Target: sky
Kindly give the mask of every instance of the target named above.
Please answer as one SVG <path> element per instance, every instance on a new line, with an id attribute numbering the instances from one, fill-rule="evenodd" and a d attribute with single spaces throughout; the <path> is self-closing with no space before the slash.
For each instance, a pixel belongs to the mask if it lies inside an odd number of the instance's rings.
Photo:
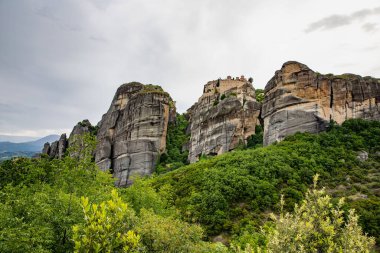
<path id="1" fill-rule="evenodd" d="M 88 119 L 96 125 L 109 107 L 117 88 L 124 83 L 136 81 L 161 85 L 175 99 L 178 112 L 184 112 L 201 96 L 204 83 L 227 75 L 253 77 L 254 88 L 263 88 L 285 61 L 294 60 L 304 63 L 312 69 L 321 73 L 350 73 L 380 77 L 380 2 L 376 0 L 347 1 L 343 0 L 186 0 L 0 0 L 0 135 L 41 136 L 52 134 L 68 133 L 79 120 Z"/>

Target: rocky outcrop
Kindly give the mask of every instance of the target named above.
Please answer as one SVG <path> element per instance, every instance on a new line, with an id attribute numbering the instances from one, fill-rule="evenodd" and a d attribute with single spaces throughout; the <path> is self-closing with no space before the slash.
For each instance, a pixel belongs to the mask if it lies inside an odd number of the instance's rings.
<path id="1" fill-rule="evenodd" d="M 90 123 L 88 119 L 86 119 L 82 121 L 77 123 L 70 134 L 68 141 L 68 145 L 71 146 L 73 146 L 76 141 L 77 141 L 78 137 L 86 133 L 90 133 L 94 131 L 95 131 L 95 127 Z"/>
<path id="2" fill-rule="evenodd" d="M 48 142 L 47 141 L 44 145 L 43 149 L 41 153 L 47 155 L 49 155 L 50 151 L 50 143 Z"/>
<path id="3" fill-rule="evenodd" d="M 189 153 L 189 161 L 194 162 L 198 160 L 201 155 L 218 155 L 229 151 L 246 142 L 247 138 L 255 133 L 255 128 L 259 123 L 260 105 L 255 98 L 255 91 L 252 85 L 252 80 L 248 81 L 243 77 L 221 79 L 208 82 L 204 87 L 203 94 L 199 99 L 188 111 L 189 119 L 190 123 L 189 128 L 190 140 L 188 145 Z"/>
<path id="4" fill-rule="evenodd" d="M 316 133 L 325 130 L 331 120 L 335 121 L 339 124 L 347 119 L 354 118 L 358 118 L 380 120 L 380 84 L 379 80 L 371 77 L 363 77 L 351 74 L 346 74 L 335 76 L 331 74 L 327 75 L 322 75 L 312 70 L 305 65 L 297 62 L 287 62 L 282 66 L 281 70 L 276 71 L 274 76 L 268 83 L 265 88 L 265 96 L 262 108 L 262 116 L 264 120 L 264 146 L 281 140 L 285 137 L 297 132 L 307 132 Z"/>
<path id="5" fill-rule="evenodd" d="M 45 154 L 51 157 L 52 158 L 59 158 L 59 159 L 63 158 L 64 155 L 68 147 L 68 142 L 66 136 L 66 134 L 63 134 L 59 137 L 61 138 L 57 141 L 55 141 L 50 144 L 48 142 L 44 144 L 43 151 L 42 149 L 42 154 Z"/>
<path id="6" fill-rule="evenodd" d="M 165 151 L 166 143 L 166 136 L 168 123 L 175 115 L 175 110 L 174 103 L 168 93 L 164 92 L 161 87 L 152 85 L 144 85 L 140 83 L 134 82 L 121 85 L 118 89 L 113 99 L 110 107 L 107 113 L 103 115 L 102 119 L 98 124 L 98 135 L 97 133 L 98 144 L 96 149 L 95 160 L 99 167 L 103 170 L 111 170 L 113 174 L 118 180 L 116 186 L 126 186 L 133 182 L 133 175 L 140 175 L 138 176 L 150 175 L 154 170 L 160 154 Z"/>
<path id="7" fill-rule="evenodd" d="M 68 141 L 66 135 L 67 134 L 62 134 L 58 142 L 58 151 L 57 158 L 62 159 L 65 154 L 66 151 L 68 147 Z"/>
<path id="8" fill-rule="evenodd" d="M 41 153 L 50 156 L 51 158 L 55 158 L 59 159 L 63 158 L 67 150 L 70 146 L 73 146 L 78 139 L 78 136 L 83 135 L 83 134 L 88 132 L 93 133 L 96 131 L 96 128 L 92 126 L 90 122 L 87 120 L 82 120 L 84 121 L 78 123 L 73 129 L 68 139 L 65 133 L 61 135 L 59 140 L 55 141 L 50 144 L 48 142 L 44 144 L 44 145 L 43 149 Z M 75 156 L 75 153 L 71 155 Z"/>

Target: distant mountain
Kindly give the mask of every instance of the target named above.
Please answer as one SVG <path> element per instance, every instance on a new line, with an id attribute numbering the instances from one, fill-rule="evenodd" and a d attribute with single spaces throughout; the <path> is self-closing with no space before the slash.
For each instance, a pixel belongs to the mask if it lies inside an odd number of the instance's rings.
<path id="1" fill-rule="evenodd" d="M 45 137 L 44 137 L 37 140 L 27 142 L 17 143 L 10 142 L 8 141 L 4 142 L 0 142 L 0 161 L 6 159 L 7 159 L 18 156 L 25 156 L 30 157 L 37 153 L 41 152 L 41 151 L 45 142 L 53 142 L 59 139 L 60 135 L 50 135 Z"/>
<path id="2" fill-rule="evenodd" d="M 7 142 L 18 143 L 29 142 L 34 141 L 40 139 L 40 137 L 21 136 L 7 135 L 0 135 L 0 142 Z"/>

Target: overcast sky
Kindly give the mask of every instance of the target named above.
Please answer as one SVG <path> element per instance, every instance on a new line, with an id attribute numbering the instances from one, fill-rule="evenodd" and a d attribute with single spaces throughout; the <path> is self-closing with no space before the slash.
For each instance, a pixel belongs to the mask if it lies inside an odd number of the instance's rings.
<path id="1" fill-rule="evenodd" d="M 253 77 L 255 88 L 263 88 L 274 73 L 287 60 L 297 60 L 322 73 L 352 73 L 380 77 L 380 2 L 376 0 L 347 1 L 343 0 L 200 0 L 0 0 L 0 134 L 39 136 L 55 133 L 69 132 L 78 121 L 88 118 L 95 125 L 107 110 L 118 86 L 127 82 L 136 81 L 161 85 L 177 102 L 178 111 L 183 112 L 195 102 L 202 93 L 203 85 L 208 81 L 229 75 Z"/>

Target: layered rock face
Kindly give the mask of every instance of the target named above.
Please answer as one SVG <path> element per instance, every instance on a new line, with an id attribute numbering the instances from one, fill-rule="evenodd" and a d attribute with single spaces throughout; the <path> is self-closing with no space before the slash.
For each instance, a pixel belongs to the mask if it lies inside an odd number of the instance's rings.
<path id="1" fill-rule="evenodd" d="M 260 105 L 255 98 L 255 91 L 251 83 L 243 77 L 221 79 L 208 82 L 204 87 L 203 95 L 199 99 L 188 111 L 190 125 L 189 132 L 191 136 L 188 146 L 189 152 L 189 161 L 194 162 L 198 161 L 201 155 L 218 155 L 229 151 L 237 147 L 240 143 L 244 144 L 249 136 L 255 134 L 255 127 L 259 123 Z"/>
<path id="2" fill-rule="evenodd" d="M 347 74 L 336 76 L 331 74 L 327 75 L 322 75 L 309 69 L 306 65 L 296 62 L 287 62 L 282 66 L 281 70 L 276 71 L 274 76 L 268 83 L 265 88 L 265 96 L 262 108 L 262 117 L 264 120 L 264 146 L 280 140 L 287 136 L 299 132 L 307 132 L 316 133 L 325 130 L 330 120 L 334 120 L 339 124 L 347 119 L 354 118 L 358 118 L 380 120 L 380 80 L 370 77 L 363 77 L 351 74 Z"/>
<path id="3" fill-rule="evenodd" d="M 99 129 L 97 135 L 98 143 L 95 156 L 95 161 L 102 170 L 106 170 L 111 169 L 114 176 L 118 179 L 117 186 L 125 186 L 131 184 L 133 179 L 134 174 L 142 176 L 151 174 L 154 170 L 160 154 L 165 152 L 167 127 L 169 122 L 175 114 L 175 110 L 174 103 L 168 94 L 163 91 L 161 87 L 134 82 L 132 83 L 124 84 L 119 87 L 113 99 L 110 107 L 107 113 L 103 115 L 102 119 L 98 124 Z"/>

